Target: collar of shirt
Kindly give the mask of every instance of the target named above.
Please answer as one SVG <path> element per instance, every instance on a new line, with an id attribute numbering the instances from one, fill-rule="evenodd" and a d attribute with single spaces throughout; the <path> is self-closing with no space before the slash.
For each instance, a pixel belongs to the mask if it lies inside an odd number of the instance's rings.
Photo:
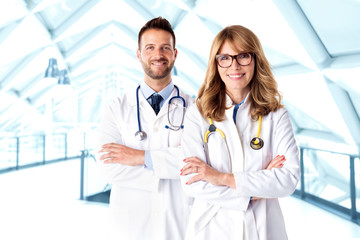
<path id="1" fill-rule="evenodd" d="M 234 106 L 233 119 L 234 123 L 236 124 L 236 118 L 239 107 L 244 103 L 246 98 L 242 101 L 242 102 L 238 104 L 232 103 L 235 107 Z"/>
<path id="2" fill-rule="evenodd" d="M 235 105 L 232 100 L 228 94 L 226 94 L 226 108 L 230 108 L 229 109 L 233 107 Z M 249 98 L 250 94 L 251 93 L 248 93 L 245 98 L 241 105 L 246 105 L 250 104 L 250 99 L 249 101 L 250 97 Z"/>
<path id="3" fill-rule="evenodd" d="M 170 96 L 174 88 L 174 83 L 173 85 L 172 80 L 166 87 L 159 92 L 157 93 L 160 94 L 162 96 L 163 100 L 160 104 L 160 107 L 162 107 L 165 101 L 164 100 L 168 99 Z M 152 94 L 156 93 L 154 90 L 143 81 L 140 85 L 140 89 L 142 93 L 145 98 L 150 104 L 149 99 L 149 98 Z"/>
<path id="4" fill-rule="evenodd" d="M 244 103 L 245 102 L 245 98 L 241 103 L 237 104 L 233 103 L 231 104 L 234 105 L 238 107 Z"/>

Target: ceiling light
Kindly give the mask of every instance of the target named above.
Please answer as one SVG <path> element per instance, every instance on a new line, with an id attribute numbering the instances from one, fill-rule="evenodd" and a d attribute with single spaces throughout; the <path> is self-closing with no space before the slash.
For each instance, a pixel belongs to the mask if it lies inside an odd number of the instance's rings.
<path id="1" fill-rule="evenodd" d="M 45 74 L 45 78 L 57 78 L 59 75 L 59 71 L 57 61 L 55 58 L 50 58 L 49 60 L 49 64 L 47 69 L 46 70 Z"/>
<path id="2" fill-rule="evenodd" d="M 70 81 L 68 73 L 69 72 L 65 69 L 64 69 L 60 71 L 59 75 L 58 84 L 63 85 L 70 85 Z"/>

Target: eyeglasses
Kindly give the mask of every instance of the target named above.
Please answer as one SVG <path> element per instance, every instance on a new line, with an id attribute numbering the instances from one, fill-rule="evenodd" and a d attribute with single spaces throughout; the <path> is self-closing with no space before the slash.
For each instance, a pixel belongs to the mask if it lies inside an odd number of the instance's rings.
<path id="1" fill-rule="evenodd" d="M 216 57 L 215 58 L 219 66 L 223 68 L 229 68 L 232 64 L 233 63 L 233 59 L 236 59 L 237 63 L 242 66 L 246 66 L 250 64 L 252 60 L 253 53 L 241 53 L 237 55 L 220 54 L 216 55 Z"/>

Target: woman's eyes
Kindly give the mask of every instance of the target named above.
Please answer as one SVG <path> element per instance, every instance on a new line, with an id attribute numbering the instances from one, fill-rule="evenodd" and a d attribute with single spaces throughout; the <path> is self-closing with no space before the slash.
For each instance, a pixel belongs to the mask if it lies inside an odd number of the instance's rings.
<path id="1" fill-rule="evenodd" d="M 237 55 L 237 58 L 249 58 L 249 54 L 248 53 L 245 53 Z"/>

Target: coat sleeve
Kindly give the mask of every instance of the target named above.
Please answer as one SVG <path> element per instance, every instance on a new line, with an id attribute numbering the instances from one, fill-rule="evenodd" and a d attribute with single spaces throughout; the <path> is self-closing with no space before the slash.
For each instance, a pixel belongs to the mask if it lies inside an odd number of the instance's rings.
<path id="1" fill-rule="evenodd" d="M 181 176 L 181 180 L 184 192 L 188 195 L 196 199 L 198 198 L 211 204 L 226 208 L 245 211 L 248 207 L 249 201 L 249 197 L 242 197 L 236 190 L 226 186 L 216 186 L 210 183 L 203 181 L 199 181 L 189 185 L 185 183 L 197 173 Z M 181 169 L 185 164 L 182 160 L 187 157 L 196 156 L 205 162 L 206 160 L 203 144 L 203 129 L 206 124 L 197 109 L 195 104 L 188 111 L 186 115 L 183 134 L 181 144 L 183 152 L 183 155 L 181 159 Z"/>
<path id="2" fill-rule="evenodd" d="M 170 147 L 165 149 L 155 150 L 150 150 L 151 157 L 153 162 L 153 169 L 154 175 L 161 179 L 179 179 L 179 165 L 178 160 L 179 156 L 183 153 L 179 145 L 178 147 Z"/>
<path id="3" fill-rule="evenodd" d="M 245 197 L 248 196 L 254 196 L 264 198 L 275 198 L 288 196 L 294 192 L 298 182 L 300 173 L 299 160 L 299 153 L 288 113 L 285 109 L 280 109 L 273 115 L 273 130 L 271 139 L 272 143 L 271 151 L 273 156 L 280 155 L 285 155 L 286 161 L 282 168 L 277 168 L 270 170 L 264 170 L 249 172 L 237 172 L 235 175 L 237 190 L 240 195 Z"/>
<path id="4" fill-rule="evenodd" d="M 120 186 L 144 190 L 157 191 L 159 182 L 159 179 L 154 175 L 152 171 L 145 168 L 145 166 L 129 166 L 118 164 L 106 164 L 99 160 L 100 156 L 102 156 L 98 152 L 103 144 L 109 143 L 113 143 L 124 144 L 122 138 L 121 132 L 116 120 L 116 116 L 120 116 L 120 109 L 119 104 L 121 100 L 117 99 L 104 109 L 101 122 L 98 131 L 98 136 L 96 140 L 96 144 L 95 148 L 97 161 L 101 174 L 109 184 L 116 184 Z"/>

